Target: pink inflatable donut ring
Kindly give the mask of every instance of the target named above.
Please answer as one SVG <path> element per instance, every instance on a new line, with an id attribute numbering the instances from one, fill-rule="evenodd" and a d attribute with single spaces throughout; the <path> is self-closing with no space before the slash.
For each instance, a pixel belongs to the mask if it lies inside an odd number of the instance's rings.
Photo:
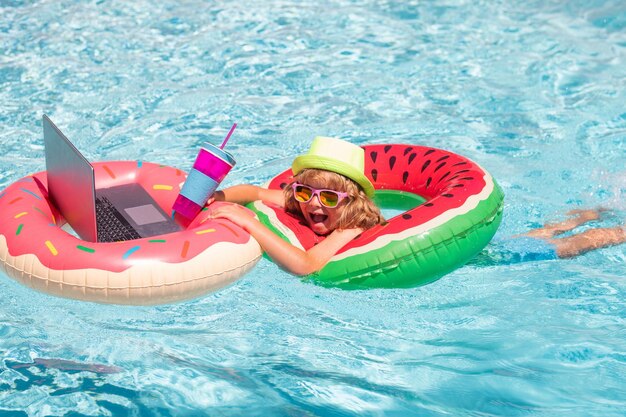
<path id="1" fill-rule="evenodd" d="M 203 211 L 182 231 L 152 237 L 113 243 L 96 243 L 82 240 L 64 229 L 65 222 L 48 201 L 46 189 L 46 172 L 40 172 L 21 179 L 0 192 L 0 267 L 10 277 L 31 288 L 58 296 L 103 303 L 142 305 L 170 303 L 196 297 L 221 288 L 237 280 L 254 266 L 262 255 L 261 246 L 246 232 L 226 219 L 208 219 L 208 211 Z M 186 175 L 183 171 L 172 167 L 136 161 L 95 162 L 96 187 L 100 188 L 137 182 L 152 196 L 165 212 L 169 214 Z"/>

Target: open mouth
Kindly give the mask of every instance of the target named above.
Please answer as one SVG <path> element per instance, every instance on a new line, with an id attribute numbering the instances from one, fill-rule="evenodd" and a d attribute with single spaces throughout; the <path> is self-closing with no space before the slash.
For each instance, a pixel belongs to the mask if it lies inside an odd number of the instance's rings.
<path id="1" fill-rule="evenodd" d="M 328 217 L 327 215 L 323 214 L 309 213 L 310 218 L 313 223 L 323 223 Z"/>

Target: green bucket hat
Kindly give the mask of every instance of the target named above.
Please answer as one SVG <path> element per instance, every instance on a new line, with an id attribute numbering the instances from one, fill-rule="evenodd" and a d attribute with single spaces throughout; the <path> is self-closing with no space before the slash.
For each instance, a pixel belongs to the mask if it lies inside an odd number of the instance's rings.
<path id="1" fill-rule="evenodd" d="M 292 165 L 293 174 L 296 175 L 303 170 L 309 168 L 325 170 L 337 173 L 349 178 L 359 184 L 369 198 L 373 197 L 375 192 L 372 184 L 368 178 L 364 175 L 364 151 L 361 147 L 340 139 L 327 137 L 319 136 L 315 137 L 307 154 L 296 157 Z"/>

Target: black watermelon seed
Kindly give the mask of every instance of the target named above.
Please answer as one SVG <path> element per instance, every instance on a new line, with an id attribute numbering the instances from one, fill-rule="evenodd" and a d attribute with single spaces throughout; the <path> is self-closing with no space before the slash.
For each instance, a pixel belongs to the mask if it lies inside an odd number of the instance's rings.
<path id="1" fill-rule="evenodd" d="M 408 163 L 410 165 L 417 155 L 416 153 L 413 153 L 409 156 Z"/>
<path id="2" fill-rule="evenodd" d="M 287 183 L 284 183 L 284 182 L 280 184 L 280 188 L 283 189 L 286 187 Z"/>
<path id="3" fill-rule="evenodd" d="M 384 152 L 387 153 L 388 153 L 388 152 L 392 147 L 389 145 L 388 145 L 384 147 Z"/>
<path id="4" fill-rule="evenodd" d="M 430 178 L 429 176 L 426 182 L 426 188 L 429 186 L 432 180 L 431 176 Z"/>
<path id="5" fill-rule="evenodd" d="M 403 184 L 406 184 L 407 178 L 408 180 L 409 173 L 410 172 L 406 171 L 403 174 Z"/>
<path id="6" fill-rule="evenodd" d="M 450 156 L 448 155 L 446 155 L 442 157 L 437 160 L 436 162 L 440 162 L 449 158 Z"/>
<path id="7" fill-rule="evenodd" d="M 456 185 L 452 185 L 451 188 L 457 188 L 464 187 L 464 184 L 454 184 Z"/>
<path id="8" fill-rule="evenodd" d="M 408 147 L 406 148 L 405 149 L 403 155 L 405 156 L 410 152 L 412 151 L 413 147 Z"/>
<path id="9" fill-rule="evenodd" d="M 469 172 L 469 170 L 467 169 L 463 170 L 461 170 L 456 172 L 456 174 L 459 174 Z"/>
<path id="10" fill-rule="evenodd" d="M 423 206 L 427 207 L 431 207 L 435 205 L 434 204 L 429 202 L 430 203 L 428 203 L 423 204 Z"/>
<path id="11" fill-rule="evenodd" d="M 446 162 L 443 162 L 441 163 L 435 168 L 433 172 L 436 172 L 441 168 L 446 165 Z"/>
<path id="12" fill-rule="evenodd" d="M 451 172 L 449 171 L 445 173 L 439 180 L 439 182 L 443 181 L 448 175 L 450 175 Z"/>
<path id="13" fill-rule="evenodd" d="M 423 165 L 421 169 L 421 173 L 423 173 L 430 164 L 431 161 L 429 160 L 427 160 Z"/>
<path id="14" fill-rule="evenodd" d="M 378 180 L 377 179 L 377 175 L 378 173 L 376 169 L 374 169 L 371 171 L 371 175 L 374 181 Z"/>
<path id="15" fill-rule="evenodd" d="M 427 153 L 426 151 L 424 155 L 427 156 L 436 151 L 433 149 L 428 150 Z"/>
<path id="16" fill-rule="evenodd" d="M 393 170 L 393 168 L 396 162 L 396 158 L 395 156 L 391 156 L 389 160 L 389 164 L 390 170 Z"/>
<path id="17" fill-rule="evenodd" d="M 463 178 L 459 178 L 459 180 L 472 180 L 475 178 L 471 177 L 461 177 Z"/>
<path id="18" fill-rule="evenodd" d="M 453 194 L 445 193 L 447 194 L 442 194 L 443 197 L 450 198 L 454 196 Z"/>
<path id="19" fill-rule="evenodd" d="M 410 214 L 406 213 L 402 215 L 402 217 L 404 220 L 408 220 L 412 218 L 412 216 Z"/>
<path id="20" fill-rule="evenodd" d="M 458 166 L 465 165 L 468 163 L 466 162 L 460 162 L 458 163 L 457 163 L 451 166 L 455 167 Z"/>
<path id="21" fill-rule="evenodd" d="M 371 158 L 374 163 L 376 162 L 377 156 L 377 152 L 374 152 L 374 151 L 370 153 Z"/>
<path id="22" fill-rule="evenodd" d="M 458 178 L 458 175 L 456 175 L 452 176 L 449 180 L 450 181 L 454 180 Z"/>

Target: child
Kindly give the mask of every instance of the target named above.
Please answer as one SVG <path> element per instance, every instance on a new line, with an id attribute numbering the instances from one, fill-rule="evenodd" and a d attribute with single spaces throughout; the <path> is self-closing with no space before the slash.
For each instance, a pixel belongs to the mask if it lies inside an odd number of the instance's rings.
<path id="1" fill-rule="evenodd" d="M 228 219 L 249 232 L 259 243 L 272 260 L 284 269 L 296 275 L 306 275 L 319 271 L 345 245 L 364 231 L 384 221 L 379 209 L 370 198 L 374 196 L 374 186 L 364 174 L 364 150 L 358 146 L 339 139 L 316 136 L 308 153 L 297 157 L 292 164 L 293 180 L 282 190 L 270 190 L 251 185 L 238 185 L 216 192 L 210 201 L 226 201 L 243 204 L 258 200 L 277 205 L 298 216 L 318 235 L 326 238 L 306 252 L 281 239 L 247 212 L 243 207 L 236 205 L 221 205 L 211 209 L 211 217 Z"/>

